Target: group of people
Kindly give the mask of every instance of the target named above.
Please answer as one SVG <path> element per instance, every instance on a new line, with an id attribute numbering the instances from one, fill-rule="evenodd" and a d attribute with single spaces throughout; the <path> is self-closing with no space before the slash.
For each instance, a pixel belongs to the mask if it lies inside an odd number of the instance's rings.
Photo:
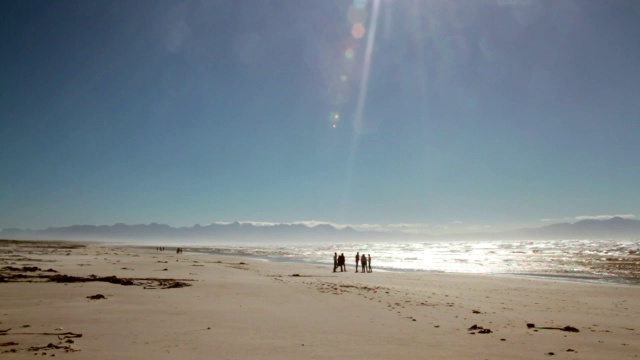
<path id="1" fill-rule="evenodd" d="M 356 263 L 355 271 L 357 274 L 359 265 L 361 265 L 361 273 L 366 273 L 364 272 L 370 273 L 372 272 L 371 263 L 371 258 L 370 254 L 366 255 L 364 254 L 360 255 L 358 251 L 355 257 L 355 265 Z M 333 258 L 334 262 L 334 266 L 333 271 L 334 273 L 339 267 L 341 272 L 348 271 L 346 270 L 345 257 L 343 252 L 339 256 L 336 251 Z"/>
<path id="2" fill-rule="evenodd" d="M 176 254 L 181 254 L 183 253 L 183 249 L 181 248 L 176 248 Z M 156 251 L 164 251 L 167 249 L 164 247 L 156 247 Z"/>

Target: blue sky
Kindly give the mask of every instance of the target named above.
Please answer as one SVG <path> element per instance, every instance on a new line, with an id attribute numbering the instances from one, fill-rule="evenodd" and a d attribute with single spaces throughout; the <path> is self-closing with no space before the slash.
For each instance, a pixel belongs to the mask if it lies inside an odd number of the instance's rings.
<path id="1" fill-rule="evenodd" d="M 162 223 L 178 226 L 233 221 L 257 221 L 267 223 L 324 222 L 376 229 L 395 229 L 436 233 L 507 229 L 598 216 L 622 215 L 633 219 L 640 210 L 640 2 L 580 0 L 374 1 L 221 0 L 209 1 L 3 1 L 0 10 L 0 227 L 39 228 L 77 224 Z"/>

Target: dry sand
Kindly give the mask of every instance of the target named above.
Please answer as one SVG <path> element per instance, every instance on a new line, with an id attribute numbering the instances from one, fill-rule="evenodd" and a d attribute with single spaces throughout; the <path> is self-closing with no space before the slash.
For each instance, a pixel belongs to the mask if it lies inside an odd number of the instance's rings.
<path id="1" fill-rule="evenodd" d="M 76 359 L 332 359 L 343 358 L 380 359 L 547 359 L 634 359 L 640 357 L 640 286 L 593 284 L 510 277 L 447 274 L 374 272 L 369 274 L 355 273 L 351 262 L 346 273 L 332 273 L 329 267 L 308 264 L 269 262 L 252 259 L 192 254 L 177 255 L 174 251 L 93 245 L 82 247 L 59 243 L 0 242 L 0 275 L 5 277 L 0 288 L 0 358 L 31 358 L 35 355 Z M 47 277 L 60 274 L 87 277 L 91 275 L 143 279 L 130 286 L 98 281 L 61 283 L 49 282 Z M 59 272 L 24 272 L 22 266 L 34 266 L 44 270 L 52 269 Z M 468 330 L 473 324 L 492 331 L 486 334 Z M 579 332 L 540 328 L 575 327 Z M 87 296 L 104 295 L 105 299 L 91 300 Z M 174 279 L 178 281 L 159 282 L 153 279 Z M 15 278 L 21 274 L 36 278 Z"/>

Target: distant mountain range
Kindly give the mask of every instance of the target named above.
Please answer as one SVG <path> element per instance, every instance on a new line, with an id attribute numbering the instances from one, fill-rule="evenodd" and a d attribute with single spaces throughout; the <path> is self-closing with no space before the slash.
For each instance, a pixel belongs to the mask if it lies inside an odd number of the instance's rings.
<path id="1" fill-rule="evenodd" d="M 263 226 L 244 223 L 235 222 L 227 224 L 216 223 L 204 226 L 198 225 L 190 227 L 172 227 L 168 225 L 155 223 L 147 224 L 129 225 L 120 223 L 113 225 L 76 225 L 65 227 L 52 227 L 42 230 L 4 229 L 0 232 L 0 238 L 23 240 L 31 239 L 36 240 L 86 240 L 109 241 L 179 241 L 183 240 L 204 241 L 226 241 L 259 240 L 271 241 L 286 240 L 324 240 L 355 239 L 370 235 L 377 236 L 379 233 L 359 232 L 350 227 L 339 229 L 327 224 L 318 225 L 311 227 L 300 224 L 279 224 L 268 226 Z"/>
<path id="2" fill-rule="evenodd" d="M 503 233 L 506 237 L 536 239 L 632 239 L 636 239 L 640 240 L 640 220 L 627 219 L 619 217 L 615 217 L 605 220 L 584 220 L 574 223 L 562 223 L 554 224 L 537 228 L 523 229 Z"/>
<path id="3" fill-rule="evenodd" d="M 532 240 L 553 239 L 640 239 L 640 221 L 615 217 L 607 220 L 585 220 L 574 223 L 559 223 L 541 227 L 489 233 L 438 235 L 413 235 L 395 232 L 358 231 L 350 227 L 339 229 L 327 224 L 310 227 L 302 224 L 283 224 L 264 226 L 236 222 L 228 224 L 214 224 L 203 226 L 197 225 L 190 227 L 172 227 L 168 225 L 153 223 L 149 224 L 129 225 L 120 223 L 113 225 L 75 225 L 67 227 L 52 227 L 42 230 L 4 229 L 0 232 L 0 238 L 22 240 L 74 240 L 151 242 L 156 241 L 211 241 L 215 242 L 256 240 L 263 241 L 354 241 L 417 239 L 528 239 Z"/>

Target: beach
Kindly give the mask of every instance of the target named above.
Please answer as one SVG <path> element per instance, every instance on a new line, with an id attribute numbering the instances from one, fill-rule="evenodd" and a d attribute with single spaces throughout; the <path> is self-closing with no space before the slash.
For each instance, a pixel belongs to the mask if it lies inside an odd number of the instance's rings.
<path id="1" fill-rule="evenodd" d="M 146 248 L 86 243 L 3 241 L 0 245 L 0 352 L 2 358 L 31 358 L 35 355 L 80 359 L 170 359 L 174 358 L 203 359 L 330 359 L 350 357 L 373 359 L 403 358 L 468 359 L 527 359 L 546 358 L 579 359 L 635 359 L 640 357 L 640 286 L 507 276 L 414 272 L 377 272 L 355 274 L 353 254 L 347 254 L 347 272 L 333 273 L 331 266 L 296 262 L 276 262 L 253 258 L 191 253 L 176 254 L 174 247 L 161 252 L 152 247 Z"/>

